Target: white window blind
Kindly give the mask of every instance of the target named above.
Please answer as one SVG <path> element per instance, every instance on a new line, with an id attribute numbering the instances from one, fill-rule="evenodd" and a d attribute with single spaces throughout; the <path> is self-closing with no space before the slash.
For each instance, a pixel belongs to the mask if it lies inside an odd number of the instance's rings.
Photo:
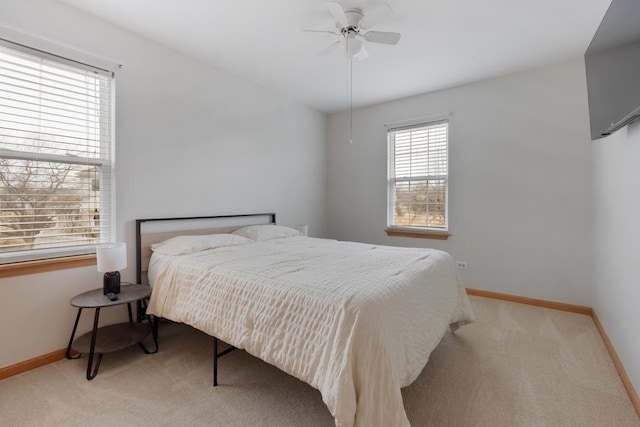
<path id="1" fill-rule="evenodd" d="M 446 231 L 448 227 L 447 197 L 448 193 L 448 120 L 440 121 L 388 130 L 388 227 L 393 228 L 429 229 Z"/>
<path id="2" fill-rule="evenodd" d="M 94 252 L 96 243 L 111 240 L 112 163 L 112 73 L 4 42 L 0 46 L 0 263 L 49 258 Z"/>

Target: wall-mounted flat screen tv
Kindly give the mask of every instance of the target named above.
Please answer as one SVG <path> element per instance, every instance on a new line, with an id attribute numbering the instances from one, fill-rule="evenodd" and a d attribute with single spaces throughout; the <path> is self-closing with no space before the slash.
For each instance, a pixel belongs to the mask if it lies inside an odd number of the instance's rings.
<path id="1" fill-rule="evenodd" d="M 640 118 L 640 0 L 613 0 L 585 54 L 585 59 L 591 133 L 592 140 L 604 137 Z"/>

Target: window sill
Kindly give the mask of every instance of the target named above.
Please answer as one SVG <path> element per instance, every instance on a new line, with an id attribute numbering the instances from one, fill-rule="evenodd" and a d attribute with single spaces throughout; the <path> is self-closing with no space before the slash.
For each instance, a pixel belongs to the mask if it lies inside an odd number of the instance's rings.
<path id="1" fill-rule="evenodd" d="M 81 255 L 41 260 L 29 261 L 0 265 L 0 278 L 39 273 L 58 270 L 87 266 L 96 265 L 96 254 L 88 254 L 86 255 Z"/>
<path id="2" fill-rule="evenodd" d="M 443 240 L 447 240 L 451 233 L 444 231 L 438 231 L 428 230 L 424 231 L 418 230 L 392 229 L 389 228 L 385 230 L 388 236 L 405 237 L 419 238 L 432 239 Z"/>

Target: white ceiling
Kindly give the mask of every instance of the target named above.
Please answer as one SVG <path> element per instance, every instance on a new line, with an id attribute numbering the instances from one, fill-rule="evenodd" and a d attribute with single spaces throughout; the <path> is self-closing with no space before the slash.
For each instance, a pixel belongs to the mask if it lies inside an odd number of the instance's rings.
<path id="1" fill-rule="evenodd" d="M 353 63 L 353 106 L 366 105 L 459 85 L 465 83 L 582 57 L 611 0 L 387 0 L 394 12 L 375 24 L 371 30 L 400 32 L 403 36 L 397 46 L 366 43 L 370 58 Z M 322 0 L 60 0 L 150 39 L 266 87 L 286 94 L 321 111 L 332 112 L 346 109 L 346 59 L 338 50 L 323 58 L 317 54 L 333 41 L 328 35 L 301 31 L 305 29 L 334 29 L 334 21 Z M 383 0 L 338 0 L 344 8 L 359 7 L 366 13 Z"/>

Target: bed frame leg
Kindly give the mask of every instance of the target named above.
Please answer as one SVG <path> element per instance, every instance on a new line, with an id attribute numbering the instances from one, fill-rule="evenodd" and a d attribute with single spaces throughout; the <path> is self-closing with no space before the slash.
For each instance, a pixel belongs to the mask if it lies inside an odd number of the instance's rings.
<path id="1" fill-rule="evenodd" d="M 213 349 L 213 387 L 215 387 L 218 385 L 217 380 L 217 369 L 218 349 L 218 340 L 215 336 L 214 338 Z"/>
<path id="2" fill-rule="evenodd" d="M 218 352 L 218 344 L 219 340 L 214 335 L 213 350 L 213 387 L 218 386 L 217 375 L 218 377 L 218 359 L 223 356 L 238 348 L 231 346 L 220 352 Z"/>

